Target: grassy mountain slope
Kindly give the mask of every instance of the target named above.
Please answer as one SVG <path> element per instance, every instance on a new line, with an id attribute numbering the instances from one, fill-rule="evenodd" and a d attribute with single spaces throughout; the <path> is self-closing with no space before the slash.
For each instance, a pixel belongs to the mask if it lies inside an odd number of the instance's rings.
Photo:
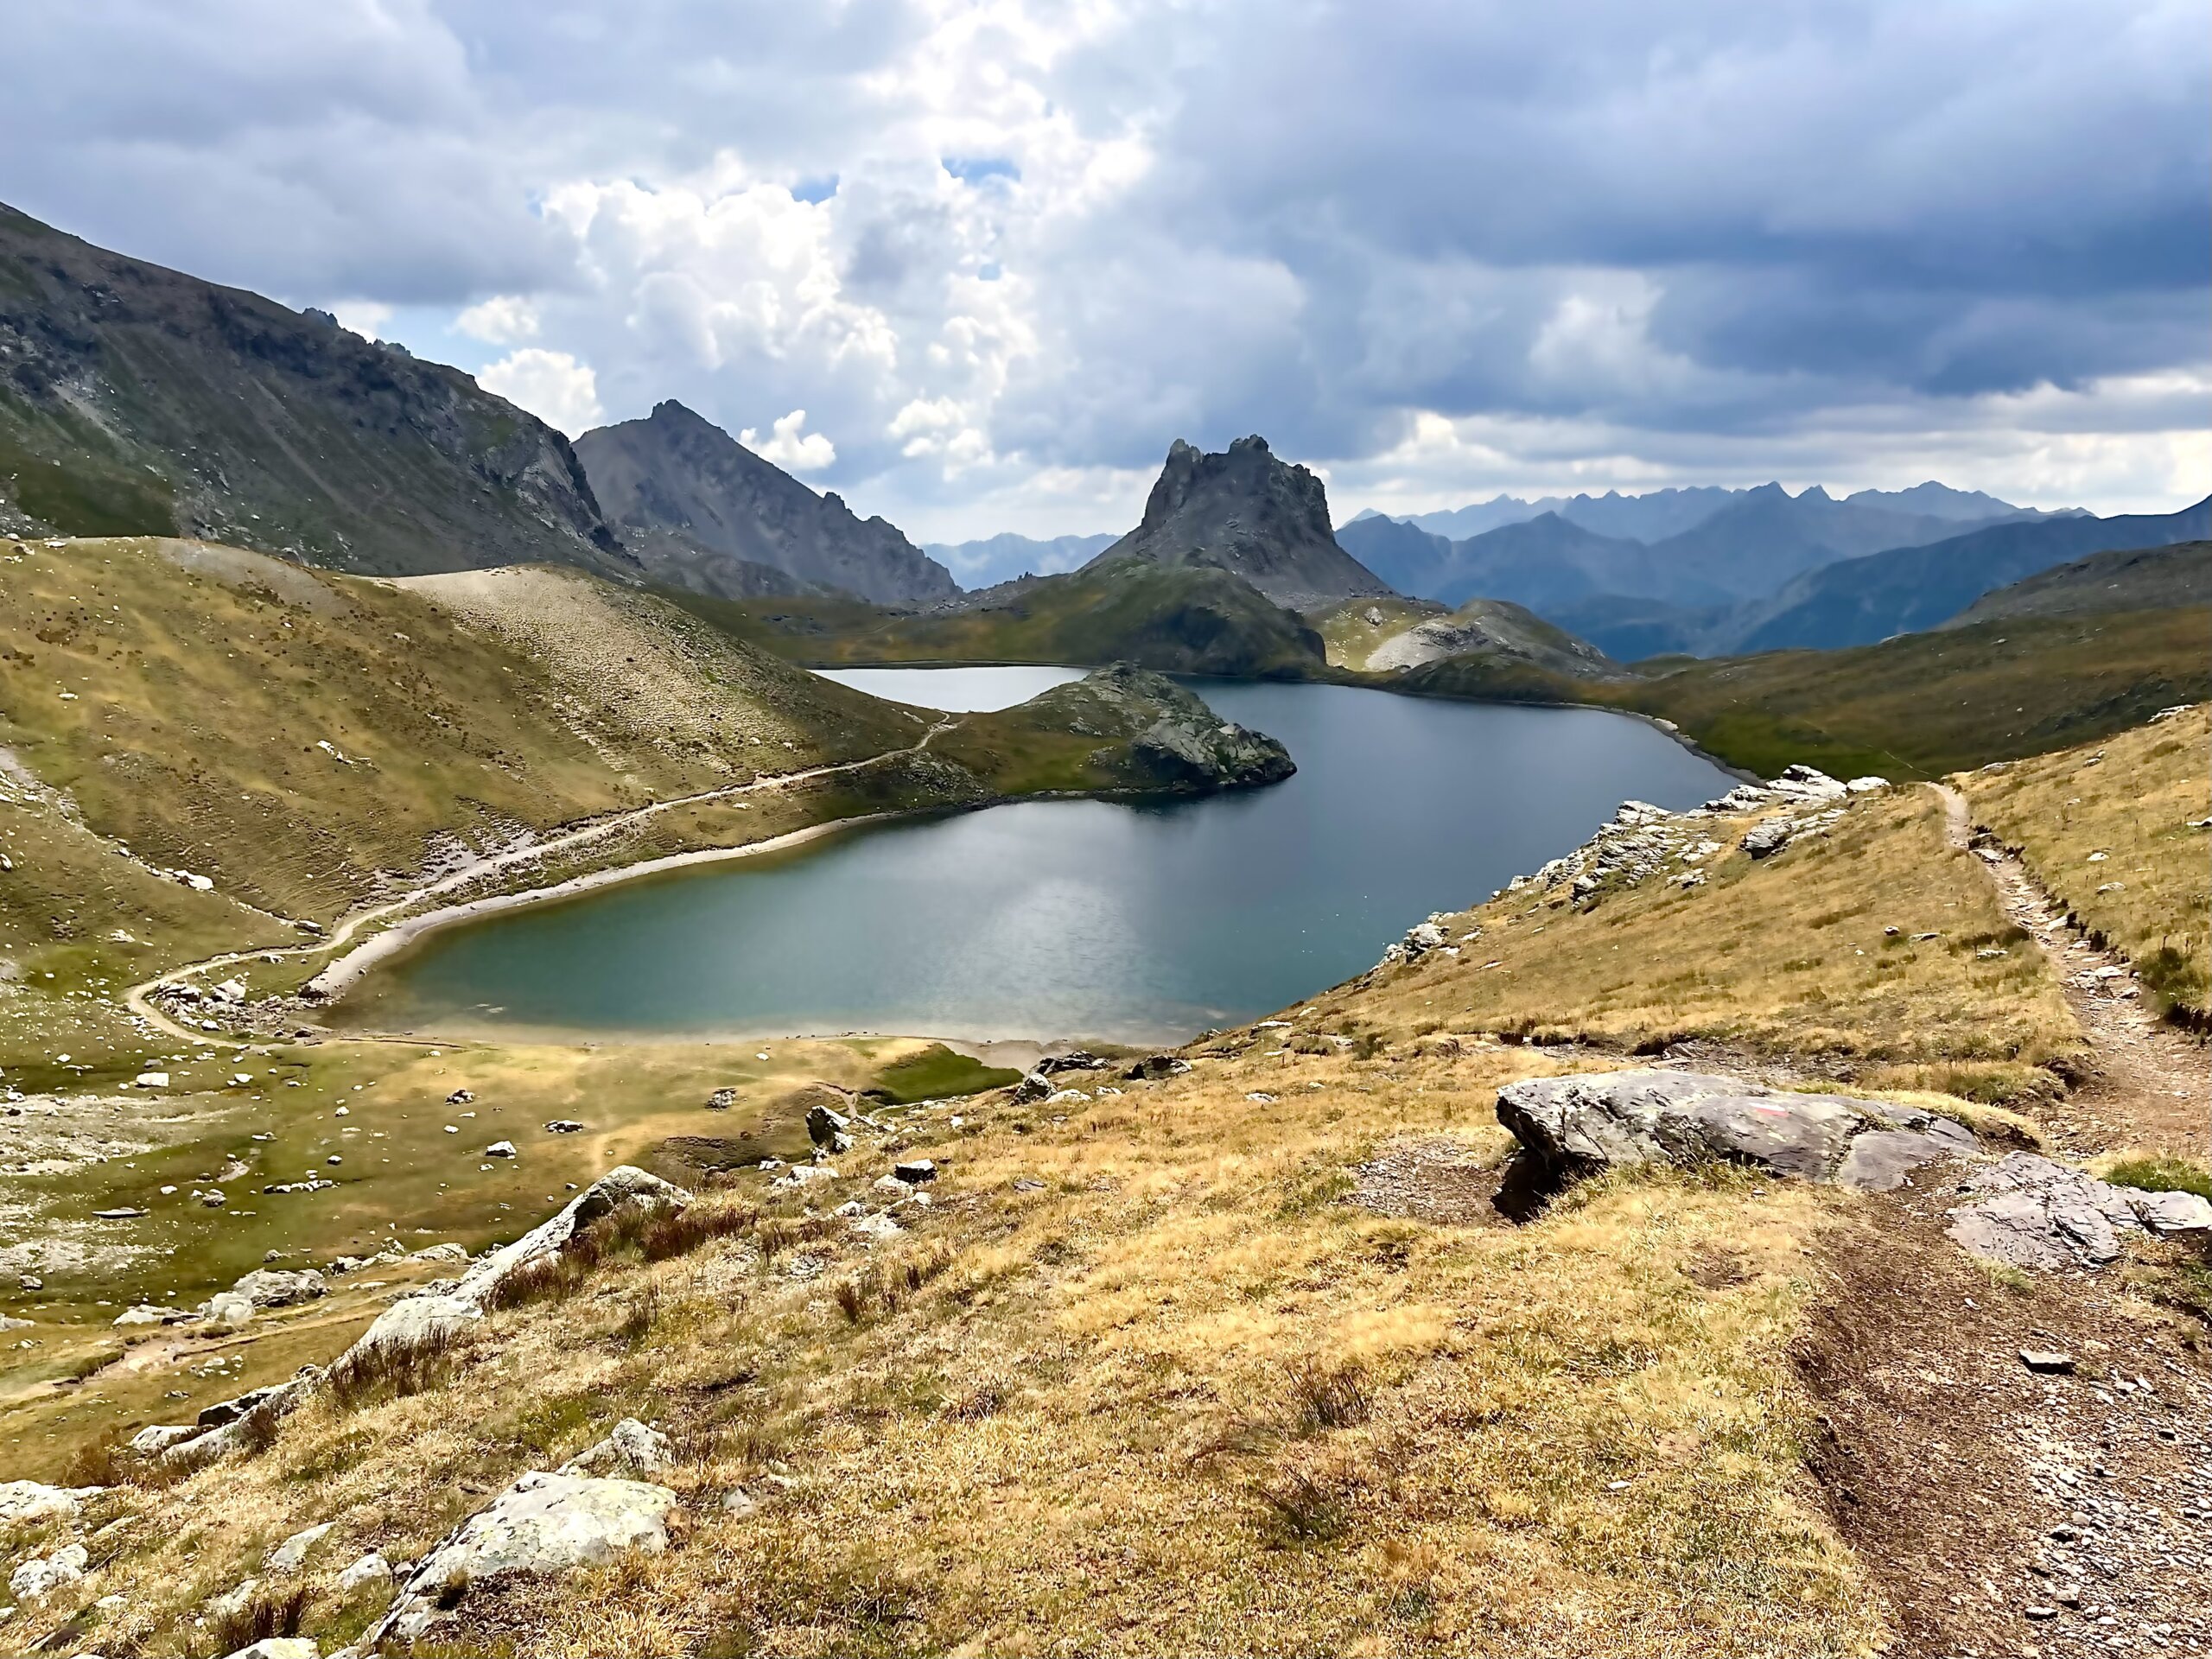
<path id="1" fill-rule="evenodd" d="M 1942 626 L 1948 629 L 2007 618 L 2145 611 L 2212 605 L 2212 542 L 2194 541 L 2158 547 L 2102 553 L 2061 565 L 1983 595 Z"/>
<path id="2" fill-rule="evenodd" d="M 994 662 L 1096 664 L 1124 660 L 1161 671 L 1272 678 L 1301 678 L 1325 670 L 1323 642 L 1297 616 L 1270 603 L 1244 580 L 1211 567 L 1165 565 L 1142 559 L 1121 559 L 1062 575 L 1016 582 L 976 595 L 960 607 L 912 615 L 830 600 L 724 603 L 702 599 L 679 600 L 702 617 L 796 661 L 818 665 Z"/>
<path id="3" fill-rule="evenodd" d="M 1628 709 L 1668 720 L 1724 761 L 1770 777 L 1795 760 L 1836 772 L 1923 778 L 2095 738 L 2140 723 L 2161 708 L 2203 697 L 2212 688 L 2212 663 L 2204 648 L 2212 613 L 2196 610 L 2012 620 L 1906 637 L 1848 651 L 1781 652 L 1702 662 L 1665 658 L 1639 665 L 1636 677 L 1614 683 L 1548 674 L 1531 666 L 1507 671 L 1491 658 L 1446 658 L 1397 676 L 1392 688 L 1416 694 L 1588 702 Z"/>
<path id="4" fill-rule="evenodd" d="M 1922 545 L 1901 547 L 1827 565 L 1792 582 L 1770 598 L 1731 616 L 1700 649 L 1745 652 L 1802 647 L 1828 648 L 1870 643 L 1892 635 L 1936 627 L 1986 593 L 2060 563 L 2099 552 L 2163 545 L 2212 534 L 2212 499 L 2171 514 L 2064 518 L 1993 525 Z"/>
<path id="5" fill-rule="evenodd" d="M 2076 1039 L 2055 983 L 2035 956 L 1979 954 L 2007 925 L 1975 860 L 1946 847 L 1934 798 L 1897 791 L 1853 802 L 1832 830 L 1758 862 L 1734 849 L 1741 823 L 1718 824 L 1701 887 L 1653 879 L 1586 906 L 1541 882 L 1446 920 L 1459 950 L 1378 969 L 1250 1027 L 1192 1045 L 1187 1073 L 1153 1084 L 1074 1074 L 1076 1094 L 1026 1105 L 1002 1093 L 893 1110 L 803 1192 L 747 1169 L 711 1179 L 683 1229 L 607 1233 L 596 1262 L 488 1318 L 460 1350 L 349 1397 L 325 1394 L 280 1424 L 267 1447 L 180 1482 L 126 1486 L 104 1503 L 137 1517 L 67 1598 L 24 1616 L 27 1639 L 118 1593 L 95 1631 L 105 1649 L 167 1651 L 282 1538 L 331 1522 L 298 1580 L 301 1623 L 327 1648 L 356 1634 L 383 1604 L 337 1588 L 337 1570 L 370 1547 L 409 1560 L 523 1470 L 552 1468 L 632 1414 L 670 1431 L 684 1520 L 668 1552 L 544 1583 L 477 1588 L 445 1637 L 463 1652 L 507 1642 L 536 1653 L 1185 1648 L 1836 1655 L 1883 1647 L 1891 1615 L 1832 1525 L 1806 1467 L 1821 1409 L 1793 1363 L 1834 1249 L 1904 1251 L 1857 1198 L 1798 1183 L 1650 1169 L 1584 1185 L 1527 1227 L 1504 1226 L 1486 1202 L 1505 1148 L 1492 1091 L 1513 1077 L 1614 1065 L 1626 1048 L 1694 1033 L 1865 1088 L 1946 1087 L 2031 1103 Z M 901 1156 L 935 1160 L 934 1202 L 868 1240 L 831 1213 Z M 387 1115 L 473 1073 L 474 1056 L 408 1057 L 382 1079 Z M 346 1331 L 277 1317 L 239 1345 L 327 1354 Z M 504 1068 L 478 1092 L 532 1116 L 551 1097 Z M 767 1109 L 782 1080 L 740 1064 L 735 1116 Z M 598 1064 L 558 1055 L 547 1082 L 590 1090 Z M 648 1056 L 658 1080 L 696 1090 L 708 1077 Z"/>
<path id="6" fill-rule="evenodd" d="M 1477 598 L 1446 613 L 1435 605 L 1419 602 L 1349 601 L 1314 616 L 1335 664 L 1382 676 L 1398 673 L 1447 658 L 1484 658 L 1502 664 L 1520 663 L 1573 678 L 1615 677 L 1623 671 L 1599 652 L 1516 603 Z"/>
<path id="7" fill-rule="evenodd" d="M 609 532 L 567 440 L 529 414 L 480 389 L 467 375 L 360 339 L 327 318 L 103 251 L 0 206 L 0 519 L 79 535 L 189 533 L 355 572 L 396 574 L 550 560 L 634 578 L 639 569 Z"/>

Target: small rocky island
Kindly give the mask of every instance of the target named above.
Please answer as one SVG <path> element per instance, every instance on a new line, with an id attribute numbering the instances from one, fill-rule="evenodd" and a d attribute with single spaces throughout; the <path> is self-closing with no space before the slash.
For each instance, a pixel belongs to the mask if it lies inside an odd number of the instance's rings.
<path id="1" fill-rule="evenodd" d="M 1094 786 L 1156 793 L 1196 794 L 1279 783 L 1297 771 L 1284 745 L 1269 736 L 1222 720 L 1198 696 L 1160 673 L 1119 662 L 1047 691 L 1001 715 L 1040 729 L 1099 741 L 1085 758 Z"/>

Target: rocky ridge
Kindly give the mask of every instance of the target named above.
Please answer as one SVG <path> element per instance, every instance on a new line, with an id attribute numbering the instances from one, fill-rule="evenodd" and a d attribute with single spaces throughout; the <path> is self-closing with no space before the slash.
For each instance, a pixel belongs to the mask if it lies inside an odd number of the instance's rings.
<path id="1" fill-rule="evenodd" d="M 825 592 L 842 593 L 888 607 L 912 607 L 950 600 L 960 592 L 950 574 L 880 516 L 861 520 L 836 493 L 818 494 L 672 398 L 656 405 L 648 417 L 588 431 L 576 441 L 576 454 L 610 519 L 656 582 L 726 598 Z"/>
<path id="2" fill-rule="evenodd" d="M 610 531 L 567 439 L 533 416 L 480 389 L 468 375 L 350 333 L 325 312 L 296 312 L 261 297 L 103 250 L 0 206 L 0 377 L 9 387 L 0 419 L 0 528 L 92 535 L 196 536 L 355 573 L 399 575 L 533 562 L 568 563 L 627 581 L 642 573 Z"/>

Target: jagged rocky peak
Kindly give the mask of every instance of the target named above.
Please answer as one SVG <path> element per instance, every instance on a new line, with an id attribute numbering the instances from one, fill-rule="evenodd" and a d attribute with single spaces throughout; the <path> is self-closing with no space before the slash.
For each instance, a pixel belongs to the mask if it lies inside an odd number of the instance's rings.
<path id="1" fill-rule="evenodd" d="M 1241 576 L 1279 606 L 1306 609 L 1354 596 L 1389 594 L 1389 587 L 1340 547 L 1332 533 L 1325 485 L 1309 468 L 1280 461 L 1258 435 L 1232 442 L 1226 452 L 1206 453 L 1179 439 L 1174 442 L 1148 499 L 1141 524 L 1101 553 L 1093 563 L 1133 556 L 1173 565 L 1208 564 Z"/>
<path id="2" fill-rule="evenodd" d="M 575 447 L 602 506 L 656 582 L 728 597 L 814 592 L 842 593 L 891 607 L 928 604 L 955 597 L 960 589 L 950 574 L 879 515 L 861 520 L 836 493 L 821 494 L 737 442 L 729 434 L 673 398 L 657 404 L 647 417 L 586 432 Z"/>

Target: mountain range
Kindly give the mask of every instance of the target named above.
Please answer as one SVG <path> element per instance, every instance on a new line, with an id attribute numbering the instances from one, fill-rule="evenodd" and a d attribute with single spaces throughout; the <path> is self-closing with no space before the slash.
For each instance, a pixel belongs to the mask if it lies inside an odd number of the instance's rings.
<path id="1" fill-rule="evenodd" d="M 1661 489 L 1630 496 L 1612 490 L 1603 495 L 1552 496 L 1527 499 L 1504 494 L 1458 508 L 1398 517 L 1398 521 L 1450 540 L 1461 540 L 1493 529 L 1552 513 L 1601 535 L 1647 542 L 1659 541 L 1694 528 L 1751 491 L 1710 486 Z M 1969 524 L 2012 514 L 2032 513 L 1980 492 L 1961 491 L 1932 480 L 1899 491 L 1861 490 L 1844 498 L 1844 505 L 1916 514 Z M 1357 515 L 1352 522 L 1379 516 L 1370 509 Z"/>
<path id="2" fill-rule="evenodd" d="M 1119 538 L 1111 531 L 1086 535 L 1068 535 L 1040 539 L 1009 532 L 956 543 L 925 543 L 921 550 L 947 567 L 963 585 L 971 589 L 988 587 L 1027 575 L 1058 575 L 1078 568 Z"/>

